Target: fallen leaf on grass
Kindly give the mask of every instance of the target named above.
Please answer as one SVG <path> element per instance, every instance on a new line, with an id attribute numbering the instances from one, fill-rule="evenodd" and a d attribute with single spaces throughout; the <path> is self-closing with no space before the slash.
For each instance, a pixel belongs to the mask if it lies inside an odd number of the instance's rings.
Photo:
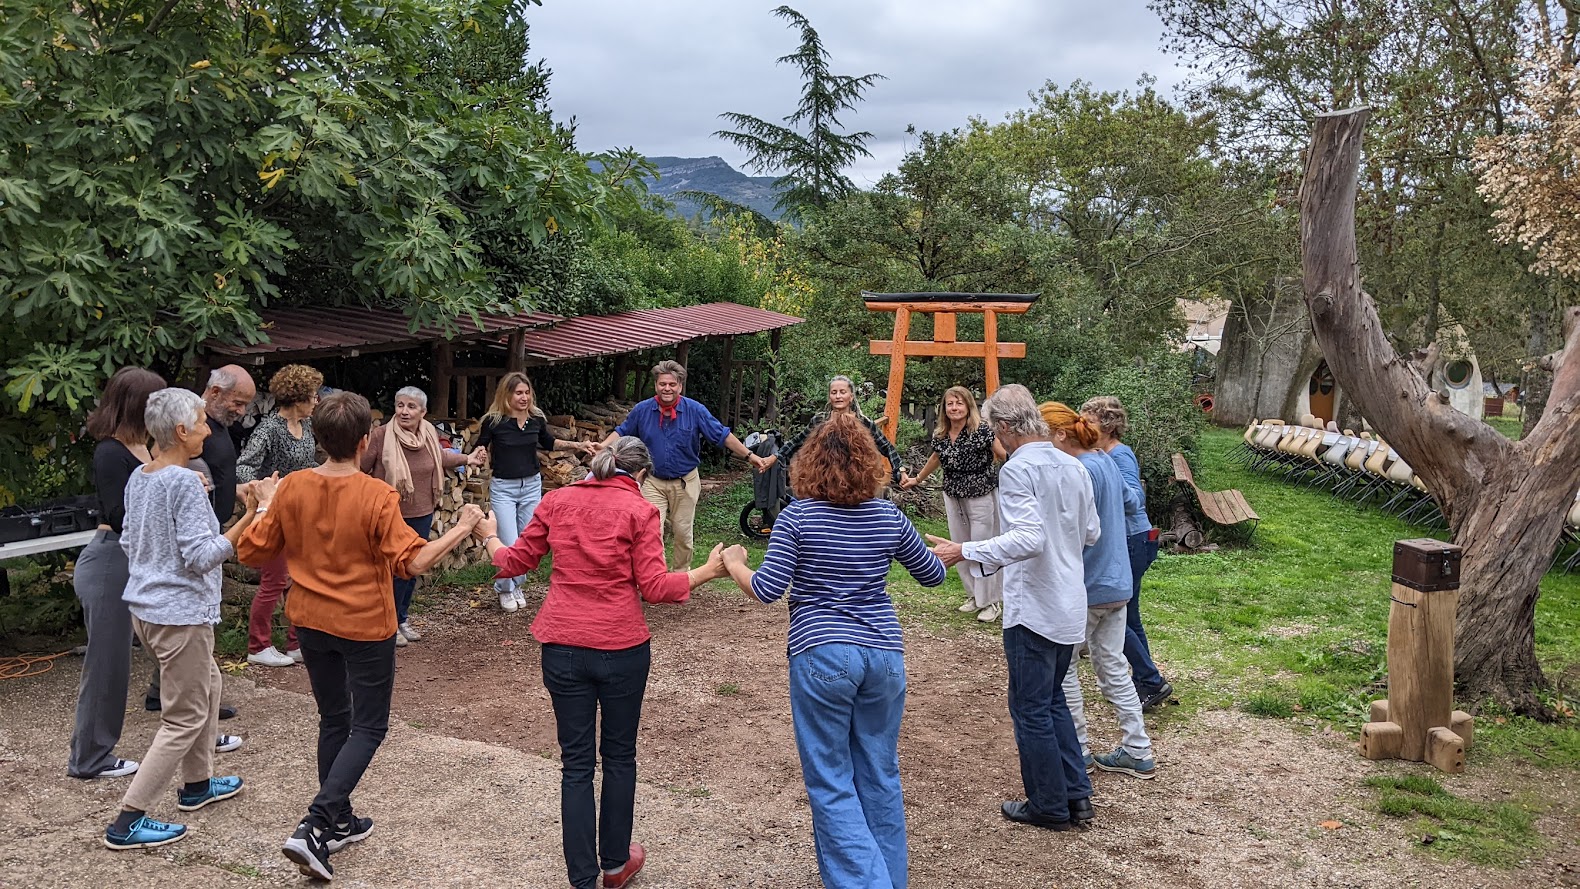
<path id="1" fill-rule="evenodd" d="M 1341 821 L 1335 820 L 1326 820 L 1319 822 L 1319 826 L 1328 830 L 1337 830 L 1343 826 Z"/>

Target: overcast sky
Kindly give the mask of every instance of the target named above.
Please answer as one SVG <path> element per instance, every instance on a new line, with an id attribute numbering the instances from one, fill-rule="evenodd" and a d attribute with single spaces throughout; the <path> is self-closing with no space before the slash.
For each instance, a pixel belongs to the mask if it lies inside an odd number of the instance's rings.
<path id="1" fill-rule="evenodd" d="M 834 73 L 856 75 L 877 72 L 889 78 L 872 87 L 857 113 L 841 120 L 851 128 L 872 131 L 871 157 L 849 172 L 859 185 L 869 185 L 895 166 L 912 142 L 904 129 L 945 130 L 964 125 L 971 115 L 999 121 L 1007 112 L 1030 105 L 1026 94 L 1050 79 L 1062 86 L 1080 78 L 1105 89 L 1129 89 L 1144 72 L 1155 75 L 1166 90 L 1179 80 L 1179 71 L 1159 50 L 1161 23 L 1140 0 L 795 0 L 789 4 L 807 16 L 831 53 Z M 533 57 L 545 59 L 554 73 L 549 89 L 556 117 L 577 117 L 580 148 L 591 151 L 631 145 L 647 155 L 720 156 L 741 169 L 742 154 L 710 134 L 724 126 L 717 114 L 736 111 L 776 121 L 792 111 L 801 85 L 793 68 L 773 61 L 798 46 L 797 34 L 770 11 L 779 3 L 735 0 L 645 0 L 544 0 L 543 7 L 528 7 Z"/>

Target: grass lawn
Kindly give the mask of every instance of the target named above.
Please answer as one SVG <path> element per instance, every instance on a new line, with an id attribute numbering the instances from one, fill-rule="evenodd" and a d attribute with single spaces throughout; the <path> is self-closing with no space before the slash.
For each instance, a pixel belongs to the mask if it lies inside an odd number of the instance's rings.
<path id="1" fill-rule="evenodd" d="M 1264 519 L 1249 545 L 1196 555 L 1162 556 L 1147 574 L 1143 591 L 1144 614 L 1154 655 L 1179 690 L 1180 707 L 1168 708 L 1162 719 L 1183 719 L 1198 708 L 1239 708 L 1256 715 L 1324 722 L 1357 736 L 1371 700 L 1386 697 L 1385 651 L 1393 541 L 1425 533 L 1369 507 L 1359 507 L 1233 464 L 1226 456 L 1239 441 L 1238 432 L 1213 429 L 1203 435 L 1194 467 L 1204 489 L 1239 488 Z M 1574 711 L 1580 694 L 1574 679 L 1580 672 L 1580 575 L 1551 575 L 1544 581 L 1537 617 L 1537 649 L 1550 678 L 1570 686 L 1554 688 L 1553 703 Z M 1543 766 L 1580 767 L 1580 718 L 1547 724 L 1486 710 L 1478 720 L 1470 762 L 1511 754 Z M 996 630 L 954 610 L 965 595 L 954 572 L 941 588 L 922 589 L 896 564 L 890 575 L 890 589 L 903 616 L 928 626 L 988 633 Z M 698 554 L 717 541 L 739 542 L 738 513 L 751 494 L 745 483 L 704 500 L 697 517 Z M 921 531 L 946 536 L 944 521 L 917 520 Z M 764 547 L 753 544 L 755 565 Z"/>

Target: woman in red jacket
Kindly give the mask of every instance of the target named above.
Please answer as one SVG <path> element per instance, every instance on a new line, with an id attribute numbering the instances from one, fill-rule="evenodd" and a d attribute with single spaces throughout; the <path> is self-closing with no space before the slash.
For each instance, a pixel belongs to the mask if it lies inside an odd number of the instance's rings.
<path id="1" fill-rule="evenodd" d="M 573 887 L 588 889 L 597 885 L 601 869 L 604 889 L 624 887 L 646 862 L 643 846 L 630 842 L 633 826 L 638 722 L 651 660 L 650 637 L 640 603 L 688 602 L 691 589 L 725 574 L 720 546 L 715 546 L 706 563 L 689 571 L 667 572 L 658 510 L 641 496 L 640 485 L 653 466 L 647 447 L 638 439 L 626 435 L 600 451 L 591 464 L 592 478 L 545 494 L 528 526 L 509 548 L 500 544 L 494 517 L 487 517 L 476 527 L 502 577 L 516 577 L 534 569 L 549 550 L 554 554 L 549 591 L 530 629 L 542 646 L 543 681 L 552 698 L 562 756 L 562 836 L 568 876 Z M 592 778 L 598 750 L 593 729 L 602 708 L 603 804 L 595 816 Z"/>

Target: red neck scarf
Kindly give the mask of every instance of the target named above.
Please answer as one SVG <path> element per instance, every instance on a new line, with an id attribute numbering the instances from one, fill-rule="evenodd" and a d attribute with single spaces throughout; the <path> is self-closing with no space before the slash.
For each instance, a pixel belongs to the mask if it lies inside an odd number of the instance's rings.
<path id="1" fill-rule="evenodd" d="M 655 401 L 659 411 L 661 423 L 667 420 L 672 422 L 678 420 L 678 408 L 680 403 L 678 398 L 670 407 L 666 408 L 662 402 L 655 395 Z"/>

